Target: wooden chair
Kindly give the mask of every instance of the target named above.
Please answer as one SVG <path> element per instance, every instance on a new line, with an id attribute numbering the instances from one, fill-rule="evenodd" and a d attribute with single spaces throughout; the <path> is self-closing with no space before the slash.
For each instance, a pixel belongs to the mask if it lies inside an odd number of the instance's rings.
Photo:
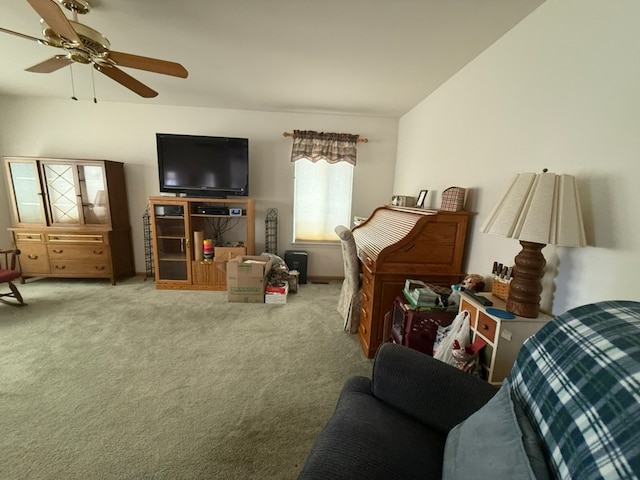
<path id="1" fill-rule="evenodd" d="M 12 250 L 0 250 L 0 284 L 7 283 L 11 292 L 3 293 L 0 292 L 0 301 L 9 305 L 16 306 L 22 306 L 26 305 L 21 295 L 13 281 L 21 277 L 22 275 L 20 270 L 16 266 L 17 257 L 20 253 L 20 251 L 16 249 Z M 8 300 L 3 297 L 8 297 L 14 300 Z"/>

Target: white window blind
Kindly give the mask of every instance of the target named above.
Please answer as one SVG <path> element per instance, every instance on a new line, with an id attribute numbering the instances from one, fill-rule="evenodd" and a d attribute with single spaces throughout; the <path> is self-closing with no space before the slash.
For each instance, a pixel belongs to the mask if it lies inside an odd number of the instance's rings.
<path id="1" fill-rule="evenodd" d="M 337 240 L 334 230 L 337 225 L 350 226 L 353 171 L 354 166 L 346 162 L 330 164 L 323 160 L 313 163 L 305 158 L 295 162 L 294 183 L 294 242 L 313 241 L 333 241 Z"/>

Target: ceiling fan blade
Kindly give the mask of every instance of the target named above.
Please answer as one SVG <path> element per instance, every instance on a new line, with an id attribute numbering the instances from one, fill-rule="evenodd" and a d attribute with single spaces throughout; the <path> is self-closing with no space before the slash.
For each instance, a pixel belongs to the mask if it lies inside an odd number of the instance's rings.
<path id="1" fill-rule="evenodd" d="M 182 78 L 187 78 L 188 72 L 181 64 L 163 60 L 114 51 L 110 51 L 108 57 L 115 62 L 118 66 L 134 68 L 162 74 L 174 76 Z"/>
<path id="2" fill-rule="evenodd" d="M 157 97 L 158 93 L 121 70 L 114 66 L 100 65 L 94 64 L 94 68 L 142 97 L 147 98 Z"/>
<path id="3" fill-rule="evenodd" d="M 57 2 L 54 0 L 27 0 L 31 6 L 42 18 L 49 27 L 58 35 L 70 41 L 80 44 L 82 43 L 80 38 L 74 29 Z"/>
<path id="4" fill-rule="evenodd" d="M 69 65 L 74 62 L 69 59 L 64 55 L 58 55 L 33 66 L 27 69 L 25 71 L 36 73 L 51 73 L 64 67 Z"/>
<path id="5" fill-rule="evenodd" d="M 43 43 L 41 39 L 24 34 L 10 30 L 0 27 L 0 32 L 2 32 L 10 34 L 24 38 L 30 40 L 35 41 L 39 43 Z"/>

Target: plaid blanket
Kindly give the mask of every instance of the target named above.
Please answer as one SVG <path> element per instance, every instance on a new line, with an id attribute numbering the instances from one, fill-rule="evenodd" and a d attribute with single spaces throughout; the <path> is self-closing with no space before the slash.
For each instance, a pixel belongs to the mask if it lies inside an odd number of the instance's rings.
<path id="1" fill-rule="evenodd" d="M 640 476 L 640 303 L 627 301 L 611 301 L 587 305 L 573 309 L 555 318 L 523 345 L 509 378 L 513 396 L 520 402 L 546 444 L 548 460 L 557 477 L 565 479 L 634 479 Z"/>

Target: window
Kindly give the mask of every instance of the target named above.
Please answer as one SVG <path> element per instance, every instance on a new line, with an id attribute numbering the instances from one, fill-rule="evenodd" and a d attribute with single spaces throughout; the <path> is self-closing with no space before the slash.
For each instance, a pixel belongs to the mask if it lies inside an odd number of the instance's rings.
<path id="1" fill-rule="evenodd" d="M 294 164 L 294 197 L 293 242 L 311 242 L 338 241 L 334 230 L 337 225 L 350 225 L 353 170 L 356 163 L 358 135 L 339 133 L 330 133 L 311 131 L 296 130 L 291 134 L 285 132 L 285 136 L 292 136 L 293 140 L 291 160 Z"/>
<path id="2" fill-rule="evenodd" d="M 353 171 L 354 166 L 347 162 L 342 162 L 331 164 L 323 160 L 313 163 L 305 158 L 294 162 L 294 242 L 315 241 L 333 241 L 337 240 L 334 228 L 338 225 L 350 226 Z"/>

